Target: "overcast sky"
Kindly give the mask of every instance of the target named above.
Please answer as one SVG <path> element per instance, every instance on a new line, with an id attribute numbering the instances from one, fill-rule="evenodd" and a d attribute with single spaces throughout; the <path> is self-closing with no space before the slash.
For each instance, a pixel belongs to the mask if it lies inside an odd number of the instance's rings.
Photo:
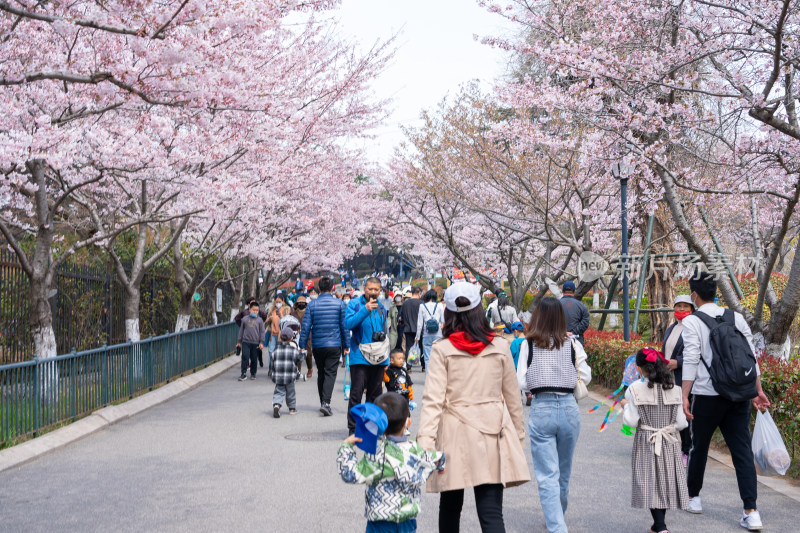
<path id="1" fill-rule="evenodd" d="M 398 32 L 399 48 L 393 61 L 374 86 L 379 98 L 393 98 L 393 112 L 386 126 L 376 132 L 377 138 L 369 147 L 381 162 L 387 162 L 397 144 L 404 138 L 399 125 L 412 125 L 417 122 L 421 110 L 433 108 L 447 95 L 456 93 L 460 84 L 475 79 L 483 81 L 488 86 L 505 72 L 505 53 L 473 40 L 473 35 L 506 35 L 513 30 L 505 20 L 478 6 L 476 0 L 344 0 L 337 16 L 344 31 L 362 43 L 365 48 L 370 46 L 378 39 L 385 39 Z"/>

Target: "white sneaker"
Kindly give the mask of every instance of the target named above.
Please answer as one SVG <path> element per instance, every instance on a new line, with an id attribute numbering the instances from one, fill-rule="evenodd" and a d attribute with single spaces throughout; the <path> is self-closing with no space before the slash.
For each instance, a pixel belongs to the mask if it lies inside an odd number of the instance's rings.
<path id="1" fill-rule="evenodd" d="M 759 531 L 763 529 L 763 527 L 759 512 L 756 510 L 749 514 L 745 514 L 743 510 L 743 515 L 740 521 L 740 526 L 747 529 L 749 531 Z"/>
<path id="2" fill-rule="evenodd" d="M 702 514 L 703 512 L 701 498 L 698 496 L 690 498 L 689 503 L 689 507 L 688 512 L 695 514 Z"/>

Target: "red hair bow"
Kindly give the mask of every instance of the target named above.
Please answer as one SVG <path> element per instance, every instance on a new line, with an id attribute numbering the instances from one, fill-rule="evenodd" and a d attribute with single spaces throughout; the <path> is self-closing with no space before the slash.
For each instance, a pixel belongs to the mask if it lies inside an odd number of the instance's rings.
<path id="1" fill-rule="evenodd" d="M 646 357 L 647 362 L 655 363 L 659 358 L 666 363 L 666 359 L 663 353 L 657 350 L 650 348 L 643 348 L 643 352 Z"/>

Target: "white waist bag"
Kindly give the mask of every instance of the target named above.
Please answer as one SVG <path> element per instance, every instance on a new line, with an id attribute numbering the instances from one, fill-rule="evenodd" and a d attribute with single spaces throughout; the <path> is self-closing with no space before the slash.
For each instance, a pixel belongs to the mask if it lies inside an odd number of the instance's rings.
<path id="1" fill-rule="evenodd" d="M 389 340 L 388 336 L 384 341 L 359 344 L 359 349 L 364 357 L 370 364 L 375 365 L 381 364 L 387 360 L 389 355 Z"/>

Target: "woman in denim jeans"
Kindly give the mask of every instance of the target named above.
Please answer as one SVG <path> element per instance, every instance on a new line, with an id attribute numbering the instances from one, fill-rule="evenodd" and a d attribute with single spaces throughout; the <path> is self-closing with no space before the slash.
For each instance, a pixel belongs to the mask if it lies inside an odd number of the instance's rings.
<path id="1" fill-rule="evenodd" d="M 419 309 L 416 333 L 415 344 L 419 342 L 421 336 L 422 337 L 423 357 L 424 362 L 423 369 L 427 368 L 429 362 L 432 345 L 437 340 L 442 337 L 442 326 L 444 322 L 444 305 L 438 303 L 438 293 L 433 289 L 426 291 L 422 298 L 423 302 Z M 434 333 L 427 330 L 427 322 L 430 318 L 436 320 L 438 327 Z"/>
<path id="2" fill-rule="evenodd" d="M 568 532 L 564 516 L 568 505 L 569 485 L 573 455 L 580 431 L 580 413 L 573 393 L 579 375 L 587 385 L 591 379 L 591 370 L 586 363 L 584 350 L 574 350 L 572 341 L 567 335 L 565 315 L 559 301 L 554 298 L 544 298 L 535 309 L 524 340 L 520 347 L 520 363 L 517 370 L 518 381 L 522 390 L 531 392 L 533 396 L 529 417 L 528 428 L 536 479 L 547 528 L 550 533 Z"/>

